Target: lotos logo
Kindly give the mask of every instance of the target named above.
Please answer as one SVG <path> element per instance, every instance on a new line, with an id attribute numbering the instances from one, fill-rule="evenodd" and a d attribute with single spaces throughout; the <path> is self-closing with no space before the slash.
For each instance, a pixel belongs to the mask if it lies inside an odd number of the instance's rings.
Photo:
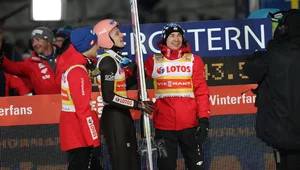
<path id="1" fill-rule="evenodd" d="M 91 116 L 90 116 L 86 118 L 88 123 L 88 125 L 89 125 L 93 124 L 93 120 Z"/>
<path id="2" fill-rule="evenodd" d="M 97 139 L 98 137 L 97 131 L 93 122 L 93 120 L 91 116 L 90 116 L 86 118 L 89 128 L 90 132 L 92 136 L 93 140 Z"/>
<path id="3" fill-rule="evenodd" d="M 166 70 L 162 67 L 159 67 L 157 70 L 158 75 L 159 74 L 163 74 L 165 71 Z"/>
<path id="4" fill-rule="evenodd" d="M 177 65 L 179 66 L 168 66 L 166 67 L 166 71 L 167 73 L 174 72 L 191 72 L 191 70 L 190 66 L 183 66 Z"/>
<path id="5" fill-rule="evenodd" d="M 191 67 L 189 66 L 183 66 L 177 65 L 179 66 L 166 66 L 166 68 L 160 67 L 157 69 L 157 73 L 159 74 L 163 74 L 164 72 L 168 73 L 177 72 L 183 72 L 183 73 L 187 72 L 191 72 Z"/>
<path id="6" fill-rule="evenodd" d="M 125 98 L 117 96 L 116 94 L 113 99 L 113 102 L 126 106 L 130 106 L 133 107 L 134 105 L 134 101 L 130 99 Z"/>

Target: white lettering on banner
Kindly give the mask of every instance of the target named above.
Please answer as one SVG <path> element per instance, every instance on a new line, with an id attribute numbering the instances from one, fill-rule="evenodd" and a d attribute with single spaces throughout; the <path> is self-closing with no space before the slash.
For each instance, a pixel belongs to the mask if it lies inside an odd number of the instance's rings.
<path id="1" fill-rule="evenodd" d="M 260 26 L 260 31 L 261 35 L 259 36 L 261 37 L 260 40 L 248 25 L 244 26 L 245 45 L 245 49 L 248 50 L 249 48 L 249 34 L 250 34 L 261 48 L 265 48 L 265 33 L 264 26 L 262 23 Z M 242 47 L 240 42 L 241 41 L 237 39 L 240 38 L 240 32 L 239 28 L 235 27 L 229 27 L 225 28 L 225 43 L 224 43 L 227 50 L 230 49 L 229 45 L 229 41 L 231 40 L 235 41 L 236 44 L 238 49 L 242 49 Z M 212 40 L 222 40 L 221 37 L 212 37 L 211 31 L 222 31 L 222 29 L 220 28 L 208 28 L 207 31 L 208 44 L 209 51 L 220 51 L 224 49 L 221 47 L 213 47 L 212 42 Z M 195 47 L 195 51 L 199 51 L 200 50 L 199 39 L 199 33 L 206 32 L 206 29 L 187 29 L 187 33 L 194 33 L 194 39 Z M 234 30 L 238 33 L 234 37 L 230 37 L 228 32 L 230 31 L 228 30 Z"/>
<path id="2" fill-rule="evenodd" d="M 95 126 L 93 122 L 93 120 L 91 116 L 90 116 L 86 118 L 90 132 L 92 136 L 93 141 L 94 140 L 98 138 L 98 136 Z"/>
<path id="3" fill-rule="evenodd" d="M 134 105 L 134 101 L 129 99 L 123 98 L 115 95 L 113 99 L 113 102 L 126 106 L 130 106 L 133 107 Z"/>
<path id="4" fill-rule="evenodd" d="M 206 39 L 208 45 L 207 50 L 210 51 L 216 51 L 229 50 L 235 48 L 239 50 L 250 50 L 250 42 L 251 36 L 257 44 L 263 49 L 265 48 L 265 25 L 260 23 L 260 35 L 256 35 L 253 30 L 249 25 L 244 25 L 246 26 L 240 28 L 236 27 L 231 27 L 233 26 L 222 28 L 218 27 L 214 28 L 187 29 L 185 35 L 186 37 L 189 33 L 193 34 L 193 38 L 194 42 L 192 41 L 189 43 L 194 43 L 195 47 L 194 51 L 197 52 L 205 49 L 201 48 L 200 39 L 203 39 L 203 34 L 201 35 L 200 33 L 208 34 L 204 36 L 207 40 Z M 152 42 L 156 36 L 161 36 L 161 31 L 156 31 L 150 34 L 140 33 L 141 37 L 141 46 L 143 54 L 147 54 L 160 53 L 160 49 L 156 46 L 157 42 Z M 124 36 L 129 36 L 128 42 L 124 43 L 130 46 L 127 52 L 122 52 L 122 55 L 133 55 L 135 54 L 134 37 L 134 33 L 124 33 L 123 32 Z M 214 42 L 221 41 L 222 45 L 218 47 L 214 46 Z M 219 36 L 213 36 L 214 32 L 218 32 Z M 228 33 L 235 31 L 236 33 L 230 34 Z M 230 44 L 231 40 L 235 43 Z M 245 34 L 241 34 L 242 31 Z M 241 43 L 242 40 L 245 43 Z M 242 44 L 246 44 L 243 47 Z"/>
<path id="5" fill-rule="evenodd" d="M 221 40 L 221 37 L 212 37 L 212 32 L 215 31 L 221 31 L 221 28 L 210 28 L 206 31 L 208 31 L 208 37 L 211 37 L 209 38 L 208 39 L 208 50 L 211 51 L 221 50 L 224 48 L 220 47 L 213 47 L 212 45 L 212 41 L 217 40 Z"/>
<path id="6" fill-rule="evenodd" d="M 158 35 L 162 34 L 162 32 L 161 31 L 157 31 L 153 33 L 152 33 L 149 38 L 149 42 L 148 40 L 150 50 L 154 52 L 155 53 L 160 53 L 160 50 L 159 50 L 155 48 L 154 49 L 153 43 L 152 43 L 155 36 Z"/>
<path id="7" fill-rule="evenodd" d="M 249 49 L 249 32 L 255 40 L 259 45 L 261 48 L 265 48 L 265 38 L 264 25 L 260 25 L 261 31 L 261 38 L 262 38 L 260 42 L 259 40 L 255 34 L 251 29 L 249 26 L 244 26 L 245 40 L 245 49 Z"/>
<path id="8" fill-rule="evenodd" d="M 15 107 L 12 105 L 11 104 L 9 108 L 0 108 L 0 116 L 16 116 L 27 115 L 31 115 L 33 113 L 32 108 L 33 107 Z"/>
<path id="9" fill-rule="evenodd" d="M 241 96 L 228 96 L 230 95 L 223 97 L 218 96 L 220 95 L 212 95 L 210 96 L 210 100 L 212 105 L 228 105 L 245 104 L 251 104 L 255 103 L 255 100 L 256 96 L 247 96 L 244 94 Z"/>
<path id="10" fill-rule="evenodd" d="M 238 49 L 242 49 L 241 44 L 238 39 L 239 36 L 240 38 L 241 33 L 239 29 L 235 27 L 227 27 L 229 28 L 225 28 L 225 49 L 228 50 L 230 49 L 230 45 L 229 40 L 235 41 L 236 44 Z M 229 37 L 229 31 L 234 31 L 236 32 L 236 36 L 232 37 Z"/>
<path id="11" fill-rule="evenodd" d="M 142 44 L 145 42 L 146 38 L 145 34 L 141 33 L 140 32 L 141 39 L 140 44 L 141 42 L 140 46 L 143 54 L 147 54 L 147 52 L 145 46 Z M 135 50 L 134 39 L 135 41 L 134 35 L 135 37 L 134 33 L 131 33 L 130 35 L 130 39 L 132 43 L 131 44 L 131 55 L 134 55 L 135 54 Z"/>
<path id="12" fill-rule="evenodd" d="M 131 44 L 130 42 L 131 46 L 130 47 L 131 51 L 131 55 L 135 54 L 135 46 L 134 42 L 135 44 L 134 35 L 132 32 L 130 35 L 130 40 Z M 141 42 L 141 47 L 143 50 L 142 46 L 143 48 L 143 44 Z M 140 35 L 144 33 L 140 32 Z M 127 55 L 128 55 L 128 54 L 126 51 Z M 124 55 L 123 52 L 122 54 Z"/>
<path id="13" fill-rule="evenodd" d="M 194 32 L 194 34 L 195 42 L 194 40 L 195 46 L 195 51 L 199 51 L 199 46 L 200 48 L 199 42 L 199 38 L 198 33 L 201 32 L 205 32 L 205 29 L 189 29 L 188 28 L 187 33 Z"/>
<path id="14" fill-rule="evenodd" d="M 157 35 L 161 34 L 161 31 L 157 31 L 153 33 L 149 36 L 148 44 L 151 51 L 151 52 L 148 52 L 147 51 L 144 44 L 142 44 L 146 41 L 146 37 L 147 38 L 145 34 L 141 32 L 140 34 L 141 36 L 141 45 L 142 53 L 145 54 L 152 53 L 152 52 L 157 53 L 160 53 L 160 50 L 154 48 L 153 44 L 157 44 L 155 43 L 153 43 L 153 38 Z M 130 42 L 132 42 L 130 47 L 131 51 L 131 55 L 134 55 L 135 54 L 134 37 L 135 36 L 134 33 L 131 33 L 130 36 Z M 122 55 L 128 55 L 128 52 L 122 52 Z M 123 33 L 125 37 L 128 34 L 124 33 Z M 127 44 L 126 41 L 125 44 Z"/>

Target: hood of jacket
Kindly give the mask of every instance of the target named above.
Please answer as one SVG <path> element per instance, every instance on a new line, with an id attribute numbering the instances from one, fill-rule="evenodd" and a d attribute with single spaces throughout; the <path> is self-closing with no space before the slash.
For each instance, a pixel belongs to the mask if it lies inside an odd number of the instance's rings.
<path id="1" fill-rule="evenodd" d="M 87 62 L 85 58 L 82 54 L 77 51 L 76 50 L 73 45 L 70 45 L 68 49 L 66 49 L 66 50 L 62 55 L 58 57 L 57 62 L 55 77 L 55 81 L 60 87 L 61 81 L 61 77 L 64 72 L 69 68 L 74 65 L 87 65 Z"/>
<path id="2" fill-rule="evenodd" d="M 64 72 L 70 67 L 74 65 L 80 64 L 81 65 L 86 65 L 87 63 L 87 62 L 84 56 L 75 49 L 73 45 L 70 45 L 68 49 L 58 58 L 57 65 L 57 73 L 58 71 L 62 73 Z"/>

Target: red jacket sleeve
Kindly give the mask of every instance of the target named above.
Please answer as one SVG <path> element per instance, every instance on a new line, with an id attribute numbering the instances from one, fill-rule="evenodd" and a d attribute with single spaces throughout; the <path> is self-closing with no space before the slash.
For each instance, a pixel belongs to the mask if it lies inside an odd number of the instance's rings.
<path id="1" fill-rule="evenodd" d="M 10 74 L 20 76 L 20 77 L 23 76 L 28 77 L 30 74 L 30 69 L 28 63 L 24 61 L 22 62 L 13 62 L 8 59 L 5 56 L 3 59 L 3 63 L 1 64 L 1 68 L 6 72 Z"/>
<path id="2" fill-rule="evenodd" d="M 89 146 L 93 146 L 96 147 L 100 145 L 99 130 L 95 124 L 98 124 L 98 118 L 95 112 L 91 110 L 90 101 L 91 100 L 92 86 L 90 80 L 90 79 L 87 73 L 84 69 L 79 67 L 75 67 L 68 73 L 68 77 L 67 77 L 69 84 L 70 92 L 75 106 L 76 112 L 76 113 L 80 127 L 82 130 L 84 138 L 86 142 Z M 96 131 L 97 133 L 97 138 L 96 136 L 92 136 L 92 131 Z"/>
<path id="3" fill-rule="evenodd" d="M 151 78 L 152 76 L 153 69 L 154 65 L 154 61 L 153 57 L 154 57 L 152 54 L 151 57 L 150 55 L 144 63 L 145 71 L 145 72 L 147 75 L 146 79 L 147 78 Z"/>
<path id="4" fill-rule="evenodd" d="M 30 89 L 28 87 L 24 82 L 23 80 L 16 76 L 10 74 L 6 74 L 6 77 L 8 81 L 9 88 L 12 88 L 16 90 L 20 96 L 22 96 L 26 95 L 30 93 Z"/>
<path id="5" fill-rule="evenodd" d="M 209 91 L 205 76 L 204 68 L 204 64 L 202 60 L 199 56 L 195 55 L 194 56 L 193 69 L 193 73 L 192 78 L 194 87 L 194 91 L 197 103 L 197 109 L 198 117 L 201 118 L 205 117 L 208 118 L 210 117 L 210 108 L 209 95 Z"/>

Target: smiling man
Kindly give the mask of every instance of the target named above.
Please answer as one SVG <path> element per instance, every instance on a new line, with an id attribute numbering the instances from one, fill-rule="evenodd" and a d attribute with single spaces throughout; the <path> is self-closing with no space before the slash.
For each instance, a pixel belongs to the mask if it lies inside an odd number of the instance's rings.
<path id="1" fill-rule="evenodd" d="M 209 93 L 204 72 L 204 64 L 202 60 L 199 56 L 192 54 L 188 42 L 184 40 L 184 31 L 181 26 L 175 23 L 169 23 L 162 29 L 162 39 L 158 44 L 161 50 L 161 54 L 155 54 L 147 59 L 145 63 L 146 74 L 154 79 L 154 84 L 156 101 L 153 115 L 153 119 L 155 130 L 155 139 L 159 147 L 159 151 L 157 163 L 159 170 L 176 170 L 177 148 L 178 143 L 183 154 L 187 168 L 190 170 L 204 170 L 204 159 L 202 145 L 205 141 L 208 134 L 210 106 L 209 101 Z"/>
<path id="2" fill-rule="evenodd" d="M 34 93 L 38 95 L 47 94 L 60 94 L 60 85 L 56 85 L 55 81 L 56 59 L 59 54 L 57 47 L 53 45 L 53 40 L 54 36 L 52 31 L 46 27 L 38 27 L 32 31 L 31 36 L 33 50 L 31 57 L 28 58 L 21 62 L 15 62 L 11 61 L 6 57 L 0 57 L 0 66 L 5 72 L 21 77 L 26 77 L 30 80 L 33 87 Z"/>

